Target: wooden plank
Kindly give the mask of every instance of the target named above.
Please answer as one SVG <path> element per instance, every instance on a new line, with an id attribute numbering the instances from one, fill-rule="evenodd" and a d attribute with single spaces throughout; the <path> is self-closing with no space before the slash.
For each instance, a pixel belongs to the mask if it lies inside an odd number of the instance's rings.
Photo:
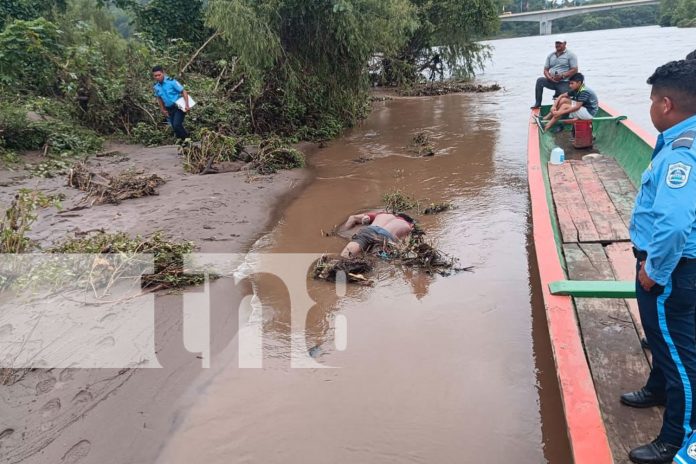
<path id="1" fill-rule="evenodd" d="M 626 227 L 629 227 L 631 216 L 635 202 L 637 192 L 635 187 L 623 169 L 614 158 L 608 157 L 592 160 L 593 167 L 623 222 Z"/>
<path id="2" fill-rule="evenodd" d="M 629 236 L 628 229 L 619 215 L 616 208 L 611 200 L 597 174 L 594 169 L 591 161 L 572 160 L 570 162 L 579 187 L 599 236 L 599 240 L 608 242 L 622 240 L 629 240 Z"/>
<path id="3" fill-rule="evenodd" d="M 568 295 L 576 297 L 589 298 L 635 298 L 635 285 L 634 281 L 590 281 L 568 280 L 562 280 L 549 283 L 549 288 L 552 294 L 557 295 Z"/>
<path id="4" fill-rule="evenodd" d="M 562 237 L 564 243 L 586 242 L 599 241 L 599 236 L 577 182 L 570 163 L 568 162 L 558 165 L 548 165 L 550 183 Z"/>
<path id="5" fill-rule="evenodd" d="M 622 393 L 643 387 L 649 373 L 649 367 L 640 345 L 633 323 L 625 303 L 619 299 L 598 299 L 576 298 L 575 303 L 584 343 L 615 463 L 628 463 L 627 451 L 634 447 L 649 442 L 658 434 L 662 421 L 660 411 L 656 408 L 638 409 L 620 405 L 619 398 Z M 570 278 L 577 280 L 605 279 L 613 276 L 613 271 L 601 244 L 569 244 L 564 246 Z"/>
<path id="6" fill-rule="evenodd" d="M 616 242 L 605 247 L 605 252 L 611 265 L 614 274 L 618 279 L 625 280 L 632 279 L 635 287 L 636 260 L 631 251 L 632 246 L 630 242 Z M 635 297 L 626 300 L 629 311 L 639 337 L 644 339 L 645 333 L 640 318 L 637 301 Z M 648 350 L 644 350 L 649 363 L 651 360 L 651 354 Z"/>
<path id="7" fill-rule="evenodd" d="M 534 248 L 537 260 L 542 293 L 561 396 L 571 454 L 571 461 L 575 463 L 613 464 L 611 452 L 588 364 L 585 355 L 571 298 L 566 296 L 552 296 L 548 289 L 548 282 L 565 278 L 565 276 L 556 247 L 556 240 L 550 212 L 551 204 L 547 200 L 547 192 L 540 152 L 539 128 L 530 121 L 528 135 L 528 161 L 527 165 L 533 227 Z M 538 114 L 539 110 L 533 110 L 533 114 Z"/>

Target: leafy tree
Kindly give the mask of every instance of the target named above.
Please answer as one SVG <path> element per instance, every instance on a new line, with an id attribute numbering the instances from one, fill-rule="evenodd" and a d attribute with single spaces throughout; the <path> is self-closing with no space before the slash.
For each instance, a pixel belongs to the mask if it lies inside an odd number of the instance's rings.
<path id="1" fill-rule="evenodd" d="M 254 99 L 252 103 L 255 108 L 270 114 L 292 127 L 321 119 L 332 118 L 348 123 L 354 122 L 362 113 L 366 99 L 367 81 L 366 64 L 375 51 L 391 52 L 401 45 L 415 24 L 412 7 L 407 0 L 328 0 L 308 2 L 304 0 L 210 0 L 206 23 L 220 33 L 225 42 L 229 60 L 236 59 L 241 71 L 247 78 Z M 257 118 L 254 123 L 263 131 L 262 122 Z"/>
<path id="2" fill-rule="evenodd" d="M 44 95 L 53 93 L 56 89 L 56 74 L 60 66 L 60 60 L 64 51 L 59 39 L 59 30 L 54 24 L 42 18 L 30 21 L 16 20 L 6 26 L 5 30 L 0 35 L 0 84 L 13 87 L 17 90 L 34 91 Z"/>
<path id="3" fill-rule="evenodd" d="M 32 20 L 42 17 L 52 18 L 54 9 L 58 11 L 65 11 L 66 7 L 66 0 L 3 0 L 0 3 L 0 30 L 4 27 L 6 23 L 10 22 L 15 19 L 26 20 Z"/>
<path id="4" fill-rule="evenodd" d="M 496 32 L 498 25 L 498 4 L 493 0 L 471 0 L 467 1 L 447 0 L 436 2 L 429 0 L 410 0 L 415 7 L 418 26 L 410 34 L 408 40 L 396 55 L 388 56 L 385 62 L 385 77 L 387 83 L 398 83 L 411 82 L 419 79 L 423 70 L 430 69 L 432 78 L 438 77 L 443 78 L 446 70 L 456 77 L 468 78 L 472 76 L 478 68 L 482 68 L 484 62 L 488 56 L 488 48 L 479 44 L 476 40 Z"/>
<path id="5" fill-rule="evenodd" d="M 200 43 L 208 30 L 203 25 L 203 0 L 152 0 L 144 6 L 135 8 L 136 14 L 136 24 L 139 30 L 147 34 L 155 40 L 182 39 L 191 43 Z"/>

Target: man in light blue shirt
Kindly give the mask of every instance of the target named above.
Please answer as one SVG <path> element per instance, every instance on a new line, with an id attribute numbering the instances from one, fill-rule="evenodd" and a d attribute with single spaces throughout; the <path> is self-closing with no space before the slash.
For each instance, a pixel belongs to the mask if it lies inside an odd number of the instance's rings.
<path id="1" fill-rule="evenodd" d="M 696 168 L 696 60 L 682 60 L 668 63 L 658 68 L 647 82 L 652 85 L 650 114 L 653 124 L 660 133 L 650 164 L 643 174 L 630 225 L 630 234 L 637 260 L 636 291 L 641 320 L 653 358 L 653 368 L 643 389 L 622 395 L 621 402 L 632 407 L 665 406 L 662 429 L 654 442 L 632 449 L 628 455 L 633 462 L 644 464 L 671 463 L 680 448 L 686 444 L 696 426 L 696 398 L 693 393 L 696 380 Z"/>
<path id="2" fill-rule="evenodd" d="M 152 74 L 153 78 L 156 82 L 153 86 L 154 95 L 156 96 L 161 111 L 168 119 L 178 139 L 184 140 L 190 136 L 183 125 L 185 115 L 189 110 L 189 98 L 188 94 L 182 85 L 176 80 L 165 75 L 163 68 L 159 65 L 152 68 Z M 183 97 L 184 101 L 184 109 L 179 108 L 176 103 L 178 99 Z"/>
<path id="3" fill-rule="evenodd" d="M 578 61 L 576 55 L 566 49 L 566 40 L 562 38 L 557 38 L 555 42 L 555 51 L 548 55 L 546 59 L 543 72 L 544 76 L 537 79 L 535 91 L 535 102 L 531 109 L 538 108 L 542 105 L 543 88 L 555 90 L 554 97 L 555 98 L 569 91 L 569 78 L 578 72 Z"/>

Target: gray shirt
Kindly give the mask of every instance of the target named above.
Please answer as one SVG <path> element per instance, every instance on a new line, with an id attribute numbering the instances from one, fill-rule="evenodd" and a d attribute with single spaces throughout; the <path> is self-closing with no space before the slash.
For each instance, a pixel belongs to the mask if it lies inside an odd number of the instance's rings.
<path id="1" fill-rule="evenodd" d="M 553 52 L 547 57 L 544 68 L 548 69 L 551 75 L 559 74 L 568 72 L 572 68 L 578 68 L 578 62 L 575 54 L 566 49 L 560 56 L 556 56 L 556 52 Z M 562 80 L 564 81 L 568 81 L 568 77 Z"/>

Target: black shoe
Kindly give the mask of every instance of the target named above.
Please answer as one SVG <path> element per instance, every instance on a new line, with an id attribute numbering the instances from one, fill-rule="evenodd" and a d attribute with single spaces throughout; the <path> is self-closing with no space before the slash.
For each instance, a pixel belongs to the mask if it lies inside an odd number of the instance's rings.
<path id="1" fill-rule="evenodd" d="M 650 349 L 650 346 L 646 338 L 644 337 L 640 339 L 641 347 L 644 349 Z"/>
<path id="2" fill-rule="evenodd" d="M 662 441 L 658 438 L 649 444 L 643 445 L 632 449 L 629 453 L 629 457 L 632 462 L 639 464 L 671 464 L 675 456 L 679 450 L 679 447 Z"/>
<path id="3" fill-rule="evenodd" d="M 620 399 L 621 403 L 631 407 L 640 408 L 646 408 L 656 406 L 662 406 L 666 403 L 664 396 L 659 396 L 651 392 L 645 388 L 640 389 L 640 390 L 623 394 Z"/>

